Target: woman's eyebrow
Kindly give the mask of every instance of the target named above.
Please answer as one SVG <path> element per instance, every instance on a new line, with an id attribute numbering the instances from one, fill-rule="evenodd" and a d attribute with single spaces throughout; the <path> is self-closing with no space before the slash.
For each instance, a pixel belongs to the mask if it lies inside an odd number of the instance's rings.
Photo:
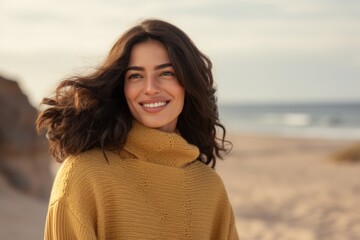
<path id="1" fill-rule="evenodd" d="M 136 66 L 131 66 L 127 68 L 126 71 L 126 72 L 130 70 L 139 71 L 144 71 L 145 69 L 144 67 Z M 163 64 L 162 64 L 155 66 L 156 67 L 153 69 L 158 70 L 168 67 L 172 67 L 172 64 L 170 63 L 165 63 Z"/>
<path id="2" fill-rule="evenodd" d="M 161 64 L 154 67 L 156 68 L 153 69 L 157 70 L 165 68 L 170 66 L 171 68 L 172 66 L 172 64 L 170 63 L 163 63 L 165 64 Z"/>
<path id="3" fill-rule="evenodd" d="M 145 70 L 144 67 L 136 66 L 130 66 L 132 67 L 128 67 L 125 72 L 129 71 L 130 70 L 140 71 L 144 71 Z"/>

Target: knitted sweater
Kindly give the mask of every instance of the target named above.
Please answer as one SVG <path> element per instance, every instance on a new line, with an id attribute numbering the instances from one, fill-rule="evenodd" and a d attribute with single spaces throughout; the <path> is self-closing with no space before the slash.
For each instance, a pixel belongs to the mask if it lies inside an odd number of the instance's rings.
<path id="1" fill-rule="evenodd" d="M 45 233 L 45 239 L 60 239 L 64 240 L 81 239 L 87 240 L 98 239 L 176 239 L 238 239 L 234 221 L 234 215 L 223 183 L 213 169 L 196 159 L 199 154 L 198 148 L 188 143 L 179 135 L 175 133 L 167 133 L 154 129 L 148 128 L 135 121 L 129 133 L 124 149 L 119 153 L 110 151 L 106 152 L 107 162 L 102 151 L 98 149 L 91 150 L 76 156 L 71 157 L 64 161 L 57 174 L 52 190 L 46 222 Z"/>

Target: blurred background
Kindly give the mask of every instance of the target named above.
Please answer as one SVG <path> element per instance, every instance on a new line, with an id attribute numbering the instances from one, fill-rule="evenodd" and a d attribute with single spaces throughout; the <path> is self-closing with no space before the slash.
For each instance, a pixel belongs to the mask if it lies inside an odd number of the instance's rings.
<path id="1" fill-rule="evenodd" d="M 232 153 L 218 164 L 218 173 L 222 176 L 236 215 L 239 234 L 242 239 L 360 239 L 360 142 L 360 2 L 352 0 L 306 0 L 295 2 L 280 0 L 205 0 L 192 1 L 134 0 L 65 0 L 60 2 L 52 0 L 0 0 L 0 227 L 0 239 L 41 239 L 53 173 L 51 169 L 53 160 L 48 153 L 44 136 L 37 137 L 33 124 L 42 98 L 50 95 L 62 78 L 78 73 L 83 73 L 96 66 L 106 55 L 115 41 L 126 30 L 145 18 L 157 18 L 169 21 L 186 32 L 202 52 L 209 56 L 213 63 L 221 119 L 227 127 L 228 136 L 234 145 Z"/>

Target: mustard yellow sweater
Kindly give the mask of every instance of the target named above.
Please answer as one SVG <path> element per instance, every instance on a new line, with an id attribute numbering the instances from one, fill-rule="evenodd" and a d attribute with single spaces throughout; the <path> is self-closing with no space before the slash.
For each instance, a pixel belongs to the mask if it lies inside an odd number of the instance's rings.
<path id="1" fill-rule="evenodd" d="M 175 133 L 167 133 L 146 127 L 134 121 L 125 146 L 121 152 L 106 152 L 109 162 L 106 161 L 101 150 L 95 149 L 67 159 L 62 165 L 57 174 L 52 190 L 47 217 L 45 231 L 45 239 L 56 239 L 67 240 L 78 239 L 82 240 L 105 239 L 194 239 L 198 240 L 207 239 L 238 239 L 234 221 L 234 215 L 224 186 L 220 178 L 211 168 L 197 160 L 199 153 L 198 148 L 189 144 L 179 135 Z"/>

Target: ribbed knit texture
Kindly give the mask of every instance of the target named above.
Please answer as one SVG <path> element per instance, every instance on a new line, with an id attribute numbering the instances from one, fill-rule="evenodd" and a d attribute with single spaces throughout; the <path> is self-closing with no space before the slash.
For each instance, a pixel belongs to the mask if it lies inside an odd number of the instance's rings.
<path id="1" fill-rule="evenodd" d="M 216 172 L 203 163 L 196 159 L 199 154 L 198 148 L 188 143 L 179 135 L 175 133 L 167 133 L 142 126 L 139 122 L 134 122 L 125 146 L 121 153 L 111 152 L 106 152 L 108 163 L 105 159 L 101 150 L 95 149 L 69 158 L 63 163 L 56 176 L 51 195 L 45 229 L 45 239 L 60 239 L 64 240 L 79 239 L 127 239 L 194 239 L 198 240 L 207 239 L 238 239 L 234 221 L 234 215 L 223 184 Z"/>

